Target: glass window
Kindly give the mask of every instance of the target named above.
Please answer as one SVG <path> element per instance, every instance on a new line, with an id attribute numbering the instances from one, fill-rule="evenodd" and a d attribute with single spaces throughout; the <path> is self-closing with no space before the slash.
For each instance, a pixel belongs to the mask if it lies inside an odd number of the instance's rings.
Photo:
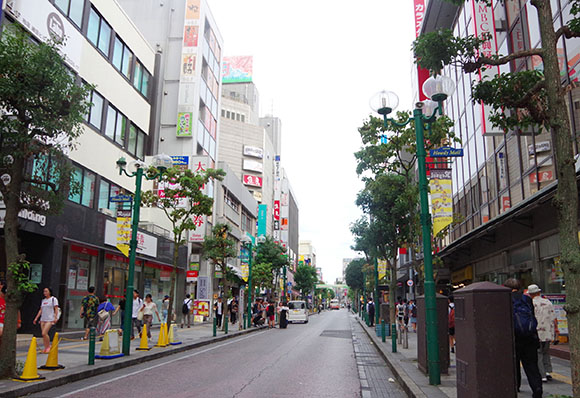
<path id="1" fill-rule="evenodd" d="M 117 112 L 114 108 L 109 105 L 107 111 L 107 118 L 105 134 L 108 137 L 113 140 L 115 139 L 115 132 L 116 126 Z"/>
<path id="2" fill-rule="evenodd" d="M 143 131 L 139 131 L 138 136 L 136 152 L 136 154 L 135 154 L 137 158 L 142 159 L 144 158 L 144 149 L 145 145 L 146 135 Z"/>
<path id="3" fill-rule="evenodd" d="M 124 46 L 123 56 L 122 67 L 121 71 L 125 76 L 129 77 L 132 58 L 133 56 L 132 52 L 130 51 L 128 47 Z"/>
<path id="4" fill-rule="evenodd" d="M 103 20 L 101 20 L 101 24 L 99 37 L 98 42 L 98 47 L 108 58 L 110 42 L 112 30 L 109 24 Z"/>
<path id="5" fill-rule="evenodd" d="M 96 176 L 92 173 L 85 170 L 83 179 L 82 188 L 82 195 L 81 204 L 88 207 L 93 207 L 94 196 L 94 192 Z"/>
<path id="6" fill-rule="evenodd" d="M 71 177 L 71 183 L 80 184 L 82 184 L 82 169 L 76 167 L 75 166 L 72 174 Z M 69 200 L 76 203 L 80 203 L 82 191 L 79 192 L 78 188 L 76 192 L 70 192 L 69 195 Z"/>
<path id="7" fill-rule="evenodd" d="M 117 119 L 115 135 L 115 141 L 119 144 L 123 146 L 124 146 L 125 140 L 127 122 L 127 118 L 123 115 L 119 113 Z"/>
<path id="8" fill-rule="evenodd" d="M 113 58 L 112 62 L 115 67 L 119 70 L 121 70 L 123 51 L 123 44 L 118 37 L 116 37 L 114 43 L 113 54 Z"/>
<path id="9" fill-rule="evenodd" d="M 133 83 L 134 87 L 140 90 L 142 77 L 143 75 L 143 69 L 142 65 L 138 62 L 136 62 L 133 79 Z"/>
<path id="10" fill-rule="evenodd" d="M 127 149 L 129 153 L 135 155 L 136 150 L 137 136 L 137 128 L 135 125 L 131 124 L 129 128 L 129 137 Z"/>
<path id="11" fill-rule="evenodd" d="M 89 123 L 95 127 L 100 130 L 101 128 L 102 117 L 103 105 L 104 101 L 102 96 L 93 90 L 91 98 L 92 106 L 90 112 L 89 119 Z"/>
<path id="12" fill-rule="evenodd" d="M 67 16 L 73 21 L 77 27 L 81 27 L 84 5 L 84 0 L 55 0 L 55 5 Z"/>
<path id="13" fill-rule="evenodd" d="M 149 83 L 151 76 L 144 68 L 142 81 L 140 91 L 145 97 L 148 97 L 148 91 Z"/>
<path id="14" fill-rule="evenodd" d="M 98 207 L 99 209 L 104 208 L 108 208 L 109 206 L 109 195 L 110 183 L 104 180 L 101 180 L 100 183 L 99 190 L 98 203 Z"/>
<path id="15" fill-rule="evenodd" d="M 89 14 L 89 18 L 87 32 L 87 37 L 92 43 L 96 45 L 98 41 L 100 18 L 99 16 L 92 7 Z"/>

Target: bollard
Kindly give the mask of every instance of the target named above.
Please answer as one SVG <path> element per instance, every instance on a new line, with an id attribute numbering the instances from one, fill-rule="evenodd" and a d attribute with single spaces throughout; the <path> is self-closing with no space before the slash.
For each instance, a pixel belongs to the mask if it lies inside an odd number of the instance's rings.
<path id="1" fill-rule="evenodd" d="M 408 349 L 408 330 L 406 326 L 403 329 L 403 347 L 404 349 Z"/>
<path id="2" fill-rule="evenodd" d="M 385 324 L 384 319 L 381 319 L 381 334 L 382 342 L 384 343 L 386 341 L 386 337 Z"/>
<path id="3" fill-rule="evenodd" d="M 243 315 L 243 328 L 246 329 L 247 327 L 247 323 L 246 325 L 247 319 L 247 317 L 245 313 Z"/>
<path id="4" fill-rule="evenodd" d="M 399 332 L 397 338 L 398 336 L 397 340 L 398 344 L 402 344 L 403 326 L 402 328 L 399 324 Z"/>
<path id="5" fill-rule="evenodd" d="M 216 337 L 217 333 L 217 320 L 214 315 L 213 322 L 213 337 Z"/>
<path id="6" fill-rule="evenodd" d="M 392 344 L 392 352 L 395 353 L 397 352 L 397 330 L 396 323 L 393 323 L 392 326 L 391 330 Z"/>
<path id="7" fill-rule="evenodd" d="M 225 316 L 224 317 L 224 323 L 225 321 L 224 326 L 225 334 L 228 334 L 228 328 L 229 320 L 227 315 Z"/>
<path id="8" fill-rule="evenodd" d="M 89 352 L 88 365 L 94 365 L 95 359 L 95 354 L 96 334 L 96 329 L 93 327 L 90 328 L 89 337 Z"/>

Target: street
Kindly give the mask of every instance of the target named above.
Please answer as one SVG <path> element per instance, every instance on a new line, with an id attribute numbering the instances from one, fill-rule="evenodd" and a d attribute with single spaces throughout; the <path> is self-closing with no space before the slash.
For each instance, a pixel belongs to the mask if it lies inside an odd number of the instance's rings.
<path id="1" fill-rule="evenodd" d="M 290 324 L 287 329 L 264 330 L 217 344 L 169 357 L 67 385 L 33 395 L 35 397 L 137 396 L 141 398 L 165 396 L 170 397 L 262 397 L 405 397 L 398 384 L 387 381 L 393 377 L 358 324 L 345 309 L 311 316 L 308 324 Z"/>

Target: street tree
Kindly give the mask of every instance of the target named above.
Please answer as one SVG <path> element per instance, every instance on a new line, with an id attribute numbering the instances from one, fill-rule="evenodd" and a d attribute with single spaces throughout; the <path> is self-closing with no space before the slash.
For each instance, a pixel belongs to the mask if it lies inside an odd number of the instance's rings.
<path id="1" fill-rule="evenodd" d="M 25 294 L 38 288 L 29 282 L 29 264 L 19 247 L 19 212 L 24 211 L 40 214 L 56 214 L 60 212 L 69 193 L 78 191 L 78 184 L 72 181 L 73 168 L 66 155 L 77 145 L 77 139 L 83 132 L 82 123 L 89 109 L 88 93 L 91 87 L 80 85 L 65 65 L 64 60 L 59 51 L 62 43 L 51 40 L 38 43 L 32 41 L 28 35 L 17 27 L 4 29 L 0 46 L 0 155 L 0 193 L 5 206 L 4 223 L 4 251 L 6 267 L 6 308 L 2 341 L 0 348 L 0 376 L 13 376 L 15 372 L 17 315 Z"/>
<path id="2" fill-rule="evenodd" d="M 256 255 L 254 260 L 256 264 L 261 263 L 270 265 L 270 270 L 274 284 L 272 287 L 278 288 L 281 275 L 281 271 L 284 267 L 288 267 L 290 263 L 286 254 L 287 249 L 278 243 L 275 242 L 272 237 L 267 237 L 263 242 L 259 242 L 256 248 Z"/>
<path id="3" fill-rule="evenodd" d="M 553 203 L 557 211 L 561 253 L 560 259 L 566 282 L 566 310 L 570 335 L 571 366 L 574 396 L 580 396 L 580 247 L 578 239 L 578 190 L 573 145 L 575 137 L 572 133 L 566 96 L 574 83 L 567 79 L 562 80 L 558 40 L 569 40 L 580 36 L 580 0 L 571 0 L 570 20 L 565 26 L 554 27 L 552 4 L 550 0 L 531 0 L 529 4 L 536 9 L 541 43 L 539 48 L 529 48 L 508 54 L 496 54 L 488 48 L 489 35 L 456 37 L 450 30 L 441 30 L 421 35 L 413 44 L 415 59 L 419 65 L 437 75 L 447 65 L 459 66 L 466 73 L 477 73 L 491 67 L 506 65 L 520 60 L 526 62 L 533 57 L 542 65 L 539 69 L 531 71 L 527 70 L 497 74 L 493 78 L 472 82 L 472 100 L 477 103 L 482 102 L 491 108 L 490 122 L 496 127 L 506 131 L 533 129 L 550 132 L 554 145 L 554 153 L 558 183 L 557 190 Z M 478 7 L 491 6 L 490 1 L 481 0 Z M 445 0 L 459 5 L 463 4 L 463 0 Z"/>
<path id="4" fill-rule="evenodd" d="M 274 285 L 274 273 L 272 269 L 272 265 L 269 263 L 257 263 L 252 266 L 252 283 L 255 288 L 262 289 L 273 289 Z"/>
<path id="5" fill-rule="evenodd" d="M 303 264 L 299 264 L 294 275 L 294 284 L 297 290 L 301 291 L 301 296 L 304 300 L 308 295 L 309 293 L 313 291 L 318 281 L 318 276 L 315 268 L 309 265 Z"/>
<path id="6" fill-rule="evenodd" d="M 355 297 L 360 297 L 359 293 L 363 286 L 363 277 L 362 268 L 366 261 L 361 258 L 353 259 L 347 266 L 345 270 L 345 281 L 351 290 L 351 291 L 355 292 Z"/>
<path id="7" fill-rule="evenodd" d="M 194 230 L 204 222 L 204 216 L 212 214 L 213 199 L 204 193 L 202 188 L 212 180 L 221 180 L 226 173 L 222 170 L 209 169 L 201 172 L 195 172 L 177 167 L 171 167 L 164 172 L 157 190 L 153 190 L 142 193 L 141 198 L 142 205 L 148 207 L 155 207 L 161 209 L 171 224 L 173 235 L 173 267 L 171 275 L 170 296 L 168 307 L 168 314 L 173 314 L 174 296 L 176 284 L 179 255 L 179 249 L 187 244 L 186 232 Z M 172 317 L 168 316 L 167 325 L 170 329 Z M 151 169 L 147 172 L 155 174 L 156 170 Z"/>
<path id="8" fill-rule="evenodd" d="M 238 256 L 235 243 L 229 236 L 231 228 L 228 224 L 216 224 L 212 229 L 212 234 L 206 237 L 203 244 L 204 256 L 207 259 L 214 265 L 214 269 L 221 272 L 222 276 L 222 283 L 225 302 L 223 306 L 223 312 L 224 320 L 222 328 L 225 331 L 225 319 L 228 315 L 227 298 L 230 293 L 230 280 L 232 280 L 234 271 L 227 265 L 228 259 L 235 258 Z"/>

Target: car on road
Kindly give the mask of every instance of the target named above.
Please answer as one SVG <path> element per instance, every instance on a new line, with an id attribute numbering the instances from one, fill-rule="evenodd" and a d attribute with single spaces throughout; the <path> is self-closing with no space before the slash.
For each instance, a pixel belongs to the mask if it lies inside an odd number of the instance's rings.
<path id="1" fill-rule="evenodd" d="M 305 301 L 290 301 L 288 304 L 289 311 L 288 314 L 288 323 L 301 322 L 308 323 L 308 319 L 309 315 L 308 314 L 307 305 Z"/>
<path id="2" fill-rule="evenodd" d="M 337 299 L 332 299 L 330 302 L 330 309 L 332 310 L 336 309 L 337 310 L 341 309 L 340 308 L 339 300 Z"/>

